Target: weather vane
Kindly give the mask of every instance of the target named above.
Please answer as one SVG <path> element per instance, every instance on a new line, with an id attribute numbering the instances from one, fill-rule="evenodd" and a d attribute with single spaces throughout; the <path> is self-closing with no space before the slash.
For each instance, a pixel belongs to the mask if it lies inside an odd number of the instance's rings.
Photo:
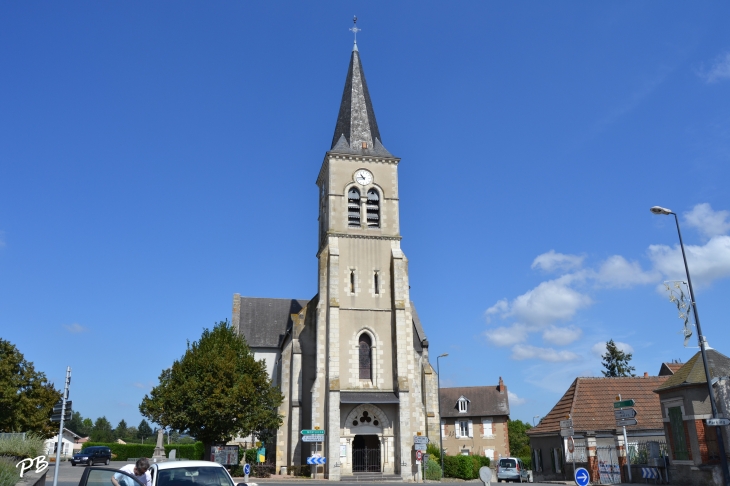
<path id="1" fill-rule="evenodd" d="M 354 16 L 353 19 L 353 27 L 348 30 L 352 31 L 354 34 L 354 39 L 356 45 L 356 38 L 357 32 L 361 31 L 361 29 L 357 28 L 356 24 L 357 20 L 357 16 Z"/>

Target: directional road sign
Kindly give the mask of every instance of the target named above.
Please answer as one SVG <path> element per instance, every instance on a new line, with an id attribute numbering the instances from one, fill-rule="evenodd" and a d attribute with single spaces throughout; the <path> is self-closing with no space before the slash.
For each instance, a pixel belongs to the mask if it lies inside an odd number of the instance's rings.
<path id="1" fill-rule="evenodd" d="M 568 428 L 570 429 L 561 429 L 560 435 L 563 437 L 569 437 L 574 435 L 574 429 L 572 428 Z"/>
<path id="2" fill-rule="evenodd" d="M 707 425 L 712 426 L 725 426 L 730 425 L 730 419 L 724 418 L 719 418 L 717 419 L 706 419 L 706 421 Z"/>
<path id="3" fill-rule="evenodd" d="M 322 465 L 326 463 L 326 458 L 324 457 L 308 457 L 307 460 L 307 464 L 312 465 Z"/>
<path id="4" fill-rule="evenodd" d="M 623 419 L 619 420 L 616 420 L 616 423 L 617 427 L 620 427 L 637 425 L 637 420 L 635 419 Z"/>
<path id="5" fill-rule="evenodd" d="M 317 430 L 303 429 L 301 432 L 302 435 L 323 435 L 325 434 L 325 430 Z"/>
<path id="6" fill-rule="evenodd" d="M 303 442 L 324 442 L 324 435 L 305 435 L 301 438 Z"/>
<path id="7" fill-rule="evenodd" d="M 63 409 L 63 404 L 62 400 L 59 400 L 53 407 L 53 413 L 61 413 Z M 66 401 L 66 409 L 65 407 L 66 412 L 69 412 L 72 408 L 72 401 Z"/>
<path id="8" fill-rule="evenodd" d="M 560 421 L 560 425 L 561 429 L 568 429 L 573 427 L 573 423 L 572 419 L 567 419 L 569 420 L 564 420 Z"/>
<path id="9" fill-rule="evenodd" d="M 427 436 L 414 436 L 413 438 L 414 440 L 414 444 L 421 444 L 419 443 L 428 444 L 429 442 L 429 440 Z"/>
<path id="10" fill-rule="evenodd" d="M 576 469 L 574 477 L 575 483 L 579 486 L 587 486 L 590 481 L 590 477 L 587 470 L 581 467 Z"/>
<path id="11" fill-rule="evenodd" d="M 632 399 L 628 399 L 626 400 L 618 401 L 614 402 L 614 409 L 626 408 L 627 407 L 632 407 L 635 405 L 635 401 Z"/>
<path id="12" fill-rule="evenodd" d="M 624 409 L 618 410 L 614 410 L 614 413 L 616 420 L 625 419 L 629 419 L 634 418 L 637 414 L 636 410 L 633 408 L 626 408 Z"/>

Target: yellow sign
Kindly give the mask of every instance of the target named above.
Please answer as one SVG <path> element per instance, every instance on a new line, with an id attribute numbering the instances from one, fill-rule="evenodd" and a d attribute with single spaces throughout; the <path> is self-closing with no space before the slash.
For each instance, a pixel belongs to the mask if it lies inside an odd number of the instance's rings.
<path id="1" fill-rule="evenodd" d="M 315 430 L 320 430 L 320 427 L 319 426 L 315 426 L 314 429 Z"/>

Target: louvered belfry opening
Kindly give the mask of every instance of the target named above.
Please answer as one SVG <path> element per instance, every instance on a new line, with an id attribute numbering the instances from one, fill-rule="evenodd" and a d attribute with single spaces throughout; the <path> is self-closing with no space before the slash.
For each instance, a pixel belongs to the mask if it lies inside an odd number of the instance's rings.
<path id="1" fill-rule="evenodd" d="M 359 190 L 353 187 L 348 192 L 348 226 L 353 227 L 360 227 L 361 223 L 360 206 L 360 194 Z"/>
<path id="2" fill-rule="evenodd" d="M 362 333 L 359 339 L 359 379 L 371 379 L 371 346 L 372 344 L 370 336 L 365 333 Z"/>
<path id="3" fill-rule="evenodd" d="M 366 204 L 367 212 L 367 227 L 380 227 L 380 197 L 376 189 L 370 189 L 367 194 L 367 206 Z"/>

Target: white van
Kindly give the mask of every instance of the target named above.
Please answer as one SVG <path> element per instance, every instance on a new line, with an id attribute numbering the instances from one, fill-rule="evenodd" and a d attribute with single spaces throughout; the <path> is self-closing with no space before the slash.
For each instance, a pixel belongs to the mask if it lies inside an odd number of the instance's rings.
<path id="1" fill-rule="evenodd" d="M 510 481 L 515 482 L 529 482 L 529 472 L 521 459 L 512 457 L 498 459 L 500 460 L 497 465 L 497 481 L 500 482 L 504 481 L 506 482 Z"/>

